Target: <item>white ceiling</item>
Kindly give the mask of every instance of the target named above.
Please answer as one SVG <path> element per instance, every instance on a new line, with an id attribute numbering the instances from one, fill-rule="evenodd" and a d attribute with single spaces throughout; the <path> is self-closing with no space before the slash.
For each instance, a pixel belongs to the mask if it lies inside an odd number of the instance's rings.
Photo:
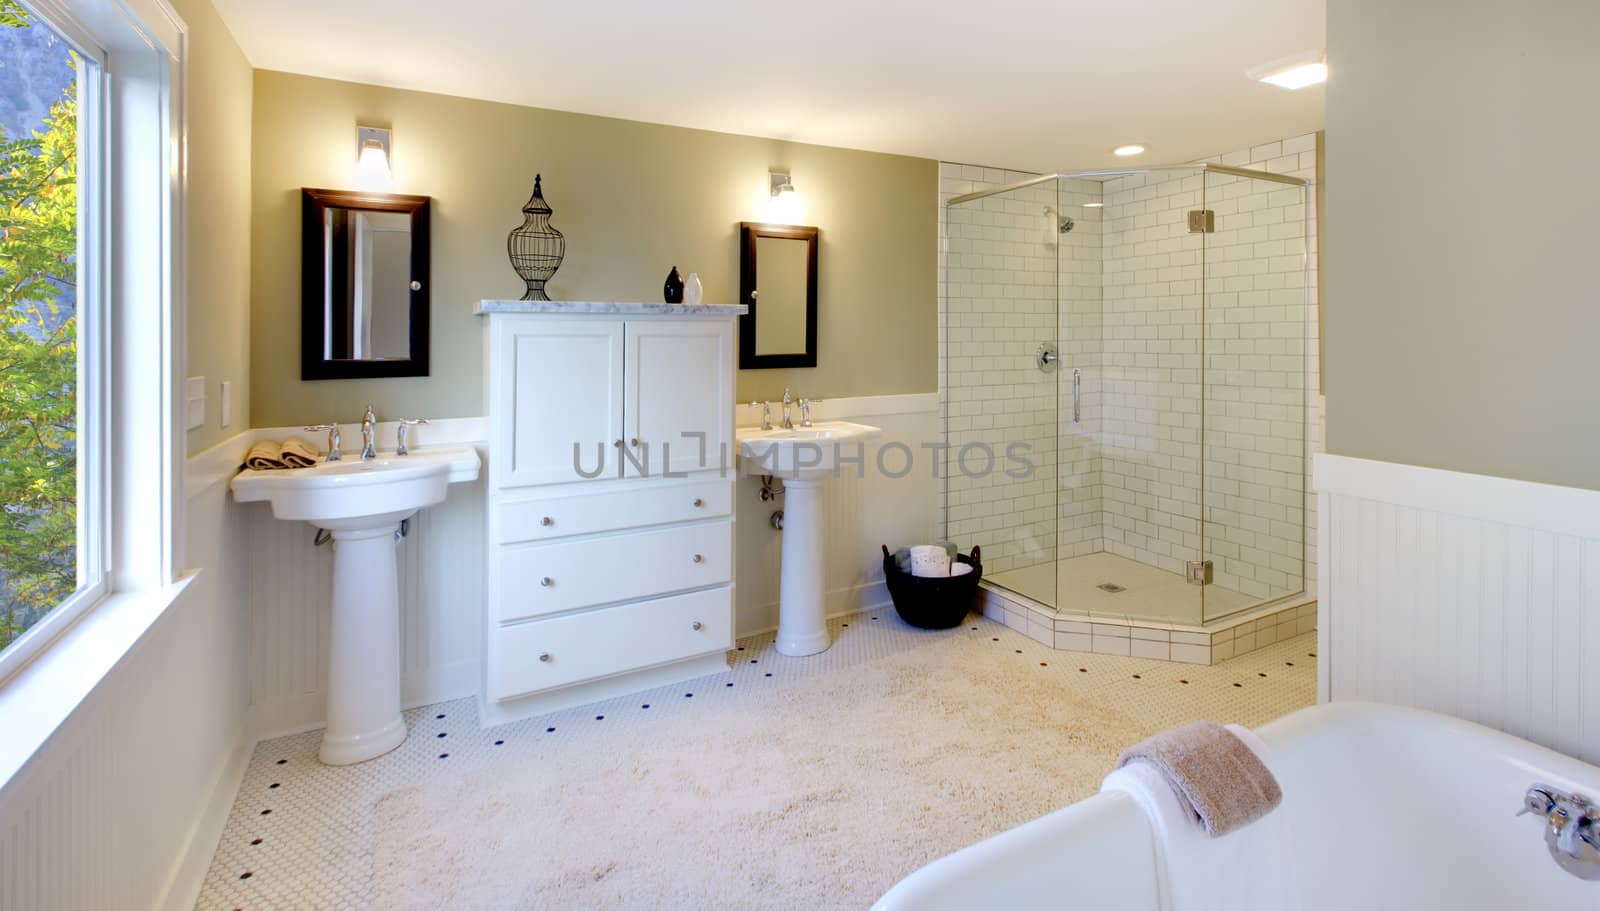
<path id="1" fill-rule="evenodd" d="M 1112 145 L 1139 141 L 1151 147 L 1140 163 L 1177 163 L 1322 128 L 1323 87 L 1292 92 L 1249 81 L 1243 73 L 1251 67 L 1324 46 L 1324 0 L 1055 0 L 678 0 L 452 0 L 214 0 L 254 67 L 534 106 L 759 136 L 1030 170 L 1075 169 L 1110 165 Z"/>

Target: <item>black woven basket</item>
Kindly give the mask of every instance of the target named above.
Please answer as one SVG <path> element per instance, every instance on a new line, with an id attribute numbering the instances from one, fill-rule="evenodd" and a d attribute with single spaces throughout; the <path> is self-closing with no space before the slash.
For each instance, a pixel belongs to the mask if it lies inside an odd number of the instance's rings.
<path id="1" fill-rule="evenodd" d="M 919 577 L 900 570 L 887 546 L 882 546 L 884 558 L 883 565 L 886 583 L 896 610 L 902 619 L 914 626 L 927 629 L 947 629 L 961 624 L 973 606 L 982 572 L 979 547 L 974 546 L 970 557 L 957 554 L 956 561 L 973 565 L 973 571 L 960 576 L 946 577 Z"/>

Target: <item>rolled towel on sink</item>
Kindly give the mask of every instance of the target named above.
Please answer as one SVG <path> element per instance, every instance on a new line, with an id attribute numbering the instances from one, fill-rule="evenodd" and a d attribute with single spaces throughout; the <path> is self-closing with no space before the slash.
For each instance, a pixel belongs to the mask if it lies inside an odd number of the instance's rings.
<path id="1" fill-rule="evenodd" d="M 1148 764 L 1170 785 L 1191 819 L 1202 827 L 1208 836 L 1218 837 L 1257 820 L 1279 805 L 1283 796 L 1277 780 L 1249 744 L 1229 729 L 1208 721 L 1195 721 L 1150 738 L 1126 750 L 1117 763 L 1118 770 L 1133 763 Z"/>
<path id="2" fill-rule="evenodd" d="M 278 443 L 269 441 L 261 441 L 251 446 L 245 458 L 245 468 L 255 470 L 277 470 L 289 467 L 283 459 L 282 450 Z"/>
<path id="3" fill-rule="evenodd" d="M 288 468 L 302 468 L 314 466 L 317 462 L 318 452 L 301 438 L 291 438 L 282 444 L 280 455 L 280 461 Z"/>

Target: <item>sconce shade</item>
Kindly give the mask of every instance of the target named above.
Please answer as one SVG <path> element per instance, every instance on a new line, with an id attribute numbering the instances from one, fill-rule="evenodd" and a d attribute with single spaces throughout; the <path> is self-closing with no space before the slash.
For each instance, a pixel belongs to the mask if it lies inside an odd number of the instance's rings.
<path id="1" fill-rule="evenodd" d="M 545 290 L 545 284 L 556 273 L 564 257 L 565 237 L 549 223 L 553 211 L 542 195 L 542 175 L 536 175 L 535 187 L 530 198 L 521 210 L 526 214 L 523 223 L 510 232 L 507 243 L 509 256 L 514 269 L 527 285 L 523 300 L 540 301 L 550 300 Z"/>

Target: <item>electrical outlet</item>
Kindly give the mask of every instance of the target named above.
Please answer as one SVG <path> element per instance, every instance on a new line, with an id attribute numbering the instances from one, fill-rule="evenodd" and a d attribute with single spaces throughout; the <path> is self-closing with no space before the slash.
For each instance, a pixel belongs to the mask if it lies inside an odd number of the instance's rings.
<path id="1" fill-rule="evenodd" d="M 188 431 L 201 428 L 205 422 L 206 377 L 187 377 L 185 385 L 185 426 Z"/>
<path id="2" fill-rule="evenodd" d="M 220 426 L 225 429 L 231 425 L 231 381 L 223 380 L 220 385 Z"/>

